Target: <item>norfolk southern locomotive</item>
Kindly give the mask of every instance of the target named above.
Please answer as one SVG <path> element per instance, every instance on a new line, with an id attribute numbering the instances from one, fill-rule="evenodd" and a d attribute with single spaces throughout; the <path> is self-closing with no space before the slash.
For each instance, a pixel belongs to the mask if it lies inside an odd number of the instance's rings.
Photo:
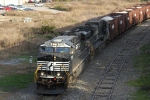
<path id="1" fill-rule="evenodd" d="M 36 72 L 36 76 L 37 90 L 41 93 L 51 93 L 49 94 L 55 93 L 59 93 L 63 92 L 66 87 L 67 89 L 68 84 L 72 82 L 81 72 L 85 66 L 94 55 L 95 51 L 104 41 L 105 36 L 107 36 L 106 30 L 102 31 L 101 30 L 105 28 L 101 26 L 105 23 L 103 20 L 97 20 L 95 21 L 87 22 L 85 26 L 76 27 L 69 31 L 65 32 L 62 36 L 58 36 L 46 42 L 40 46 L 40 52 L 37 59 L 37 65 L 38 67 Z"/>
<path id="2" fill-rule="evenodd" d="M 119 35 L 123 33 L 127 30 L 144 21 L 150 17 L 150 5 L 148 4 L 142 4 L 144 5 L 140 5 L 130 8 L 128 8 L 122 11 L 111 13 L 100 18 L 94 19 L 96 20 L 87 21 L 84 26 L 82 26 L 76 27 L 68 31 L 67 31 L 62 35 L 45 42 L 44 44 L 40 45 L 40 50 L 39 54 L 37 58 L 37 68 L 35 72 L 35 81 L 37 85 L 37 91 L 38 93 L 47 94 L 56 94 L 64 92 L 65 90 L 68 86 L 81 72 L 86 65 L 94 56 L 96 52 L 104 46 L 106 42 L 112 40 Z"/>

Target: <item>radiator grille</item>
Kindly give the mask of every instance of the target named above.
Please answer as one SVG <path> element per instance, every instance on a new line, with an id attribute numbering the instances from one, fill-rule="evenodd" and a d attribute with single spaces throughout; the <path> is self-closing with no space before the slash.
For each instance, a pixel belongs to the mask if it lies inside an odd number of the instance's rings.
<path id="1" fill-rule="evenodd" d="M 69 68 L 70 62 L 56 62 L 42 61 L 37 61 L 37 66 L 41 65 L 41 68 L 40 66 L 39 70 L 43 70 L 54 71 L 69 71 Z"/>

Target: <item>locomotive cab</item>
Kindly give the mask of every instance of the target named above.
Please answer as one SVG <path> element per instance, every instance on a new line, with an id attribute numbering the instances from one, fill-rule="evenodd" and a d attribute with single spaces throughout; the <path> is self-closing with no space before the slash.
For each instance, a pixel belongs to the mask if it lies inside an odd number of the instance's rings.
<path id="1" fill-rule="evenodd" d="M 78 26 L 80 27 L 76 27 L 69 31 L 65 32 L 62 36 L 58 36 L 54 38 L 51 40 L 45 42 L 44 44 L 40 45 L 40 50 L 39 54 L 37 58 L 37 68 L 35 72 L 35 81 L 37 85 L 37 87 L 38 93 L 49 94 L 56 94 L 64 92 L 68 85 L 73 82 L 74 79 L 81 73 L 83 69 L 90 60 L 91 59 L 93 59 L 95 52 L 95 51 L 102 43 L 102 41 L 100 41 L 101 37 L 101 35 L 98 30 L 98 28 L 96 25 L 95 27 L 89 26 Z"/>
<path id="2" fill-rule="evenodd" d="M 37 89 L 44 87 L 51 90 L 57 88 L 57 87 L 61 88 L 67 87 L 67 76 L 69 72 L 70 68 L 70 62 L 71 56 L 74 51 L 75 47 L 73 43 L 73 39 L 75 41 L 77 37 L 78 36 L 59 36 L 55 38 L 44 43 L 45 44 L 40 45 L 40 52 L 37 58 L 37 69 L 35 73 L 35 81 L 37 84 Z"/>

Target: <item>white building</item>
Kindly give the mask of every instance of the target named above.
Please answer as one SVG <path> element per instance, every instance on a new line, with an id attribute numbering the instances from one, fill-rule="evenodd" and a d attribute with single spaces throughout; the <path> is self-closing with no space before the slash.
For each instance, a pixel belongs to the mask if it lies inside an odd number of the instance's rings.
<path id="1" fill-rule="evenodd" d="M 21 5 L 25 3 L 28 3 L 28 1 L 30 1 L 30 0 L 0 0 L 0 4 L 4 5 L 5 6 L 10 4 L 14 4 L 14 5 Z M 40 0 L 31 0 L 31 1 L 36 1 L 36 2 L 39 2 Z M 42 0 L 41 0 L 42 1 Z"/>
<path id="2" fill-rule="evenodd" d="M 13 4 L 16 5 L 22 5 L 22 1 L 26 1 L 24 0 L 0 0 L 0 4 L 5 5 Z"/>

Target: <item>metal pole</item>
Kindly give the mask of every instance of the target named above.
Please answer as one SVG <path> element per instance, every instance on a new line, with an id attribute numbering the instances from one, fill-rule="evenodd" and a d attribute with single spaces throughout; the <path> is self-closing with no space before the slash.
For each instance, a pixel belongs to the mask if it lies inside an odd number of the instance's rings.
<path id="1" fill-rule="evenodd" d="M 30 65 L 29 70 L 29 75 L 31 71 L 31 66 L 33 57 L 31 55 L 29 61 Z M 31 81 L 31 76 L 30 79 Z"/>
<path id="2" fill-rule="evenodd" d="M 30 74 L 31 70 L 31 64 L 30 62 L 29 74 Z"/>

